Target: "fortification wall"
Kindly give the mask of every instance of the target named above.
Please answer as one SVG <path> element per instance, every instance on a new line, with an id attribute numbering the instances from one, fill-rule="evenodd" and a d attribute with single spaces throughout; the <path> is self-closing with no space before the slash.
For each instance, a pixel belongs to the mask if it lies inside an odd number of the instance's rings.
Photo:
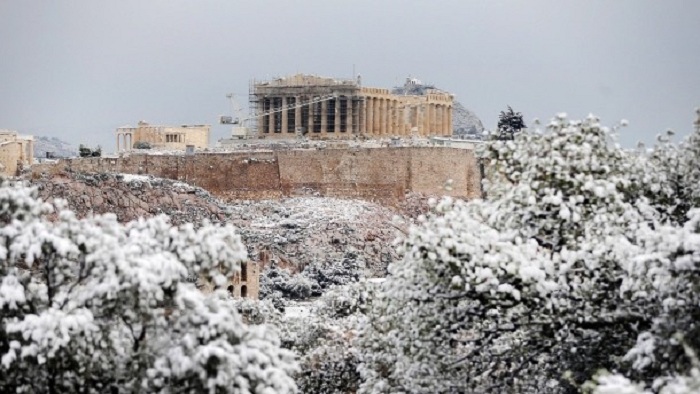
<path id="1" fill-rule="evenodd" d="M 399 201 L 409 191 L 430 194 L 444 194 L 469 198 L 479 197 L 480 191 L 480 176 L 473 151 L 469 150 L 440 147 L 397 147 L 393 148 L 331 149 L 317 150 L 287 150 L 256 152 L 204 153 L 191 156 L 178 156 L 134 155 L 118 158 L 80 158 L 63 160 L 52 167 L 44 165 L 32 167 L 35 173 L 60 171 L 146 174 L 186 182 L 203 188 L 223 199 L 266 199 L 290 196 L 313 195 L 356 198 L 378 201 Z M 450 191 L 444 188 L 447 179 L 453 180 Z"/>

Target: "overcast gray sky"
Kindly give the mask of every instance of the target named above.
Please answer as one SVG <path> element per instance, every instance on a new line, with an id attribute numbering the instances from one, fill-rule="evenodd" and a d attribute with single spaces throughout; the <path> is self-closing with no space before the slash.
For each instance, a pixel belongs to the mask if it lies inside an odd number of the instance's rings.
<path id="1" fill-rule="evenodd" d="M 610 126 L 624 117 L 631 125 L 621 132 L 621 142 L 629 147 L 639 140 L 652 144 L 655 135 L 671 127 L 683 136 L 691 131 L 695 107 L 700 106 L 700 1 L 593 0 L 579 1 L 514 1 L 308 0 L 282 1 L 136 0 L 102 1 L 87 0 L 43 1 L 0 0 L 0 128 L 14 129 L 27 134 L 56 136 L 72 143 L 100 144 L 111 152 L 115 147 L 114 128 L 142 120 L 158 124 L 215 123 L 218 115 L 230 112 L 225 93 L 234 92 L 246 103 L 249 80 L 302 72 L 335 77 L 352 77 L 353 64 L 366 86 L 391 87 L 410 75 L 454 93 L 459 101 L 476 113 L 488 128 L 496 125 L 498 113 L 508 105 L 523 113 L 528 123 L 535 117 L 545 120 L 562 111 L 578 119 L 592 112 Z M 228 134 L 226 126 L 214 126 L 211 143 Z"/>

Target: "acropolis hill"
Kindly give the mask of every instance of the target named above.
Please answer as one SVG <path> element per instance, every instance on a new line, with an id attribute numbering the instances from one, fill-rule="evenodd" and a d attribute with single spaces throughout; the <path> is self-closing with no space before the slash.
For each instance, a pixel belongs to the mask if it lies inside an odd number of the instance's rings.
<path id="1" fill-rule="evenodd" d="M 99 157 L 64 159 L 56 166 L 39 165 L 33 168 L 34 175 L 49 172 L 117 173 L 146 174 L 185 182 L 204 188 L 223 200 L 266 199 L 299 196 L 323 196 L 396 202 L 409 193 L 475 198 L 480 195 L 480 173 L 471 143 L 461 143 L 459 149 L 446 146 L 455 129 L 453 110 L 461 108 L 452 94 L 408 77 L 402 87 L 390 89 L 363 86 L 359 76 L 353 79 L 339 79 L 303 74 L 264 81 L 250 81 L 249 116 L 239 110 L 236 117 L 222 115 L 220 123 L 233 125 L 231 139 L 219 140 L 218 148 L 212 148 L 209 141 L 210 127 L 204 124 L 175 126 L 155 125 L 140 121 L 136 127 L 124 126 L 116 129 L 118 157 Z"/>

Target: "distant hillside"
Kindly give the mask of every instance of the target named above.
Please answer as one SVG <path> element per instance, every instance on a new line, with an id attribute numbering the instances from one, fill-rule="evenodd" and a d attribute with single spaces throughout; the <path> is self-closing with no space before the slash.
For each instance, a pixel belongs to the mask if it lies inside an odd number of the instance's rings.
<path id="1" fill-rule="evenodd" d="M 456 136 L 464 136 L 473 139 L 481 139 L 484 128 L 480 119 L 470 110 L 466 108 L 459 102 L 455 101 L 453 104 L 453 134 Z"/>
<path id="2" fill-rule="evenodd" d="M 474 112 L 468 109 L 459 102 L 455 100 L 453 103 L 453 135 L 473 139 L 481 139 L 484 128 L 481 121 Z M 393 94 L 425 95 L 431 90 L 437 90 L 448 93 L 441 89 L 437 88 L 433 85 L 425 84 L 416 79 L 408 78 L 403 86 L 397 86 L 392 89 Z"/>
<path id="3" fill-rule="evenodd" d="M 77 148 L 70 144 L 55 137 L 35 136 L 34 143 L 34 156 L 38 158 L 46 158 L 46 152 L 53 152 L 53 157 L 72 157 L 77 156 Z"/>

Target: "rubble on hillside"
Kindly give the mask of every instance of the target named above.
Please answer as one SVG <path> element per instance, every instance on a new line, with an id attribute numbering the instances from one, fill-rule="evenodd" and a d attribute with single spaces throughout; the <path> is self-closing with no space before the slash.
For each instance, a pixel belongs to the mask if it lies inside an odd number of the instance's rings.
<path id="1" fill-rule="evenodd" d="M 372 202 L 319 197 L 308 197 L 261 201 L 240 201 L 230 204 L 224 204 L 202 189 L 179 182 L 142 175 L 65 173 L 57 175 L 40 177 L 31 181 L 39 190 L 39 196 L 45 200 L 61 198 L 66 200 L 70 209 L 80 217 L 92 214 L 114 213 L 121 222 L 163 213 L 170 216 L 173 224 L 192 223 L 196 225 L 204 220 L 220 223 L 228 222 L 238 227 L 249 252 L 250 258 L 267 266 L 275 265 L 296 274 L 311 264 L 315 276 L 324 276 L 333 264 L 339 263 L 362 268 L 362 276 L 374 277 L 384 276 L 388 265 L 398 258 L 392 243 L 403 231 L 391 221 L 397 212 Z"/>
<path id="2" fill-rule="evenodd" d="M 428 214 L 430 210 L 429 199 L 440 199 L 440 196 L 429 195 L 420 193 L 411 192 L 406 194 L 404 199 L 398 203 L 397 208 L 401 215 L 413 223 L 420 216 Z M 407 231 L 408 224 L 403 224 L 402 228 Z"/>
<path id="3" fill-rule="evenodd" d="M 320 267 L 349 258 L 348 254 L 355 255 L 367 271 L 365 276 L 384 276 L 387 265 L 398 258 L 392 243 L 401 233 L 392 222 L 397 212 L 377 204 L 360 200 L 349 200 L 321 197 L 305 197 L 279 200 L 250 201 L 228 206 L 229 221 L 240 229 L 249 248 L 249 255 L 258 257 L 265 264 L 274 264 L 297 273 L 310 264 Z"/>

